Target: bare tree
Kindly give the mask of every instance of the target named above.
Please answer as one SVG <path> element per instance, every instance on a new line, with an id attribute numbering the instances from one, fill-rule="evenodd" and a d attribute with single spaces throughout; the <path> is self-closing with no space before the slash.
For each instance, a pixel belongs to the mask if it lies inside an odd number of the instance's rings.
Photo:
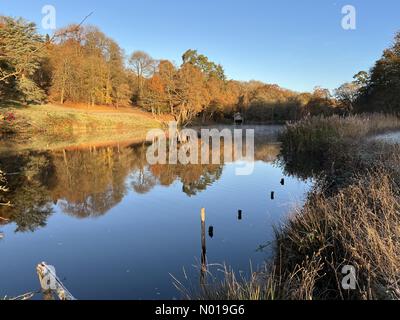
<path id="1" fill-rule="evenodd" d="M 142 51 L 136 51 L 129 57 L 129 64 L 131 68 L 135 73 L 137 77 L 137 87 L 139 100 L 142 97 L 144 84 L 144 79 L 150 77 L 154 74 L 156 66 L 156 61 L 148 54 Z"/>
<path id="2" fill-rule="evenodd" d="M 348 112 L 352 112 L 353 111 L 355 102 L 357 98 L 360 87 L 360 85 L 355 82 L 350 82 L 352 83 L 346 83 L 342 85 L 334 91 L 334 94 L 336 98 L 341 104 Z"/>

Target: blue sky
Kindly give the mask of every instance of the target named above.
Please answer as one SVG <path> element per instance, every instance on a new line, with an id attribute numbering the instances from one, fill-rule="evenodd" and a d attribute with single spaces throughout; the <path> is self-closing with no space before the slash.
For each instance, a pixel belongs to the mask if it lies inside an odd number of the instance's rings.
<path id="1" fill-rule="evenodd" d="M 183 52 L 190 48 L 196 49 L 223 65 L 229 78 L 240 80 L 249 80 L 254 79 L 277 84 L 297 91 L 309 91 L 318 85 L 332 89 L 351 79 L 354 74 L 361 70 L 368 70 L 381 55 L 383 50 L 391 44 L 396 31 L 400 31 L 400 0 L 347 0 L 343 1 L 315 0 L 117 0 L 110 1 L 80 0 L 0 0 L 0 14 L 26 18 L 41 25 L 43 5 L 52 4 L 57 10 L 57 26 L 61 27 L 69 23 L 78 22 L 91 11 L 96 11 L 87 22 L 99 26 L 105 33 L 113 38 L 129 53 L 135 50 L 144 50 L 156 58 L 170 59 L 178 63 Z M 357 9 L 357 30 L 345 31 L 341 26 L 342 6 L 350 4 Z"/>

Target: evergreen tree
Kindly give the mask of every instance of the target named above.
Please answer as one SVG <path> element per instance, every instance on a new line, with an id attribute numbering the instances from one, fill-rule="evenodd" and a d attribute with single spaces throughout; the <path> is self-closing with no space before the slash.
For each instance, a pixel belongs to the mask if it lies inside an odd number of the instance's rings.
<path id="1" fill-rule="evenodd" d="M 22 19 L 15 19 L 7 17 L 0 17 L 0 92 L 3 96 L 7 93 L 8 96 L 18 98 L 28 103 L 37 103 L 45 100 L 45 92 L 37 85 L 33 79 L 36 72 L 40 67 L 43 57 L 45 49 L 45 44 L 42 38 L 37 32 L 35 24 L 26 21 Z"/>

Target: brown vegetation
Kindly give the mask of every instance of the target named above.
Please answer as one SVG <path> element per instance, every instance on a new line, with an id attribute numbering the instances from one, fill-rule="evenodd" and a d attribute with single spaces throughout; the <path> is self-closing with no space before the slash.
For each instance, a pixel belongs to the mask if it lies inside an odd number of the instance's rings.
<path id="1" fill-rule="evenodd" d="M 35 141 L 46 140 L 50 137 L 59 139 L 62 138 L 76 137 L 78 134 L 82 138 L 95 135 L 100 138 L 103 132 L 110 134 L 113 132 L 130 132 L 130 138 L 145 139 L 148 129 L 161 127 L 163 122 L 168 120 L 167 116 L 154 118 L 149 114 L 138 109 L 132 108 L 109 109 L 105 106 L 99 106 L 88 108 L 84 108 L 80 105 L 67 106 L 47 105 L 10 108 L 7 109 L 15 115 L 15 120 L 11 122 L 6 126 L 0 126 L 0 133 L 18 133 L 19 138 L 35 136 Z"/>
<path id="2" fill-rule="evenodd" d="M 283 145 L 283 162 L 288 172 L 307 178 L 312 177 L 317 178 L 317 183 L 303 208 L 299 209 L 283 228 L 277 231 L 274 257 L 264 270 L 255 273 L 248 279 L 237 279 L 232 271 L 225 269 L 225 280 L 221 283 L 212 283 L 202 289 L 200 295 L 190 293 L 177 283 L 186 298 L 215 299 L 228 299 L 232 300 L 245 299 L 323 300 L 328 299 L 400 299 L 400 254 L 399 250 L 400 232 L 400 170 L 399 166 L 400 154 L 399 146 L 370 141 L 367 136 L 374 133 L 399 128 L 399 118 L 376 115 L 368 117 L 341 118 L 337 117 L 308 119 L 288 127 L 282 135 Z M 342 287 L 343 274 L 341 269 L 345 266 L 353 266 L 356 271 L 356 290 L 348 290 Z M 320 166 L 313 171 L 299 164 L 292 166 L 308 153 L 313 156 L 325 154 Z"/>
<path id="3" fill-rule="evenodd" d="M 276 263 L 287 271 L 288 275 L 282 274 L 286 281 L 289 277 L 296 280 L 283 297 L 293 299 L 400 299 L 400 284 L 398 275 L 400 271 L 400 254 L 398 247 L 400 236 L 400 200 L 398 191 L 391 176 L 384 171 L 361 177 L 355 182 L 332 196 L 326 196 L 323 191 L 318 191 L 312 194 L 307 204 L 278 236 L 278 253 Z M 355 267 L 357 275 L 357 290 L 344 290 L 341 283 L 343 276 L 340 271 L 346 265 L 350 265 Z M 308 266 L 301 273 L 296 270 L 302 270 L 303 266 Z"/>

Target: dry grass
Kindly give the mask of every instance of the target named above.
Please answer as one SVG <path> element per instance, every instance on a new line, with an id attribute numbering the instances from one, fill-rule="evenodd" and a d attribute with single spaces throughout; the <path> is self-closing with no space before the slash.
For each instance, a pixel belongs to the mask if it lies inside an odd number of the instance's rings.
<path id="1" fill-rule="evenodd" d="M 400 118 L 391 115 L 375 114 L 370 115 L 362 115 L 346 117 L 334 116 L 325 118 L 323 117 L 317 117 L 307 118 L 292 124 L 288 124 L 286 128 L 279 138 L 283 144 L 283 154 L 300 154 L 305 153 L 323 158 L 328 148 L 333 148 L 334 150 L 341 151 L 341 146 L 345 143 L 351 142 L 356 143 L 369 136 L 377 134 L 400 129 Z"/>
<path id="2" fill-rule="evenodd" d="M 250 278 L 237 278 L 232 270 L 224 269 L 224 280 L 220 282 L 213 280 L 198 293 L 190 292 L 178 281 L 176 285 L 186 299 L 215 300 L 335 300 L 400 299 L 400 199 L 397 185 L 388 173 L 381 171 L 360 178 L 358 182 L 343 189 L 333 196 L 326 196 L 322 190 L 314 191 L 304 208 L 299 211 L 277 235 L 276 254 L 271 266 L 251 274 Z M 342 268 L 347 265 L 355 267 L 357 279 L 357 290 L 344 290 L 342 286 Z"/>
<path id="3" fill-rule="evenodd" d="M 377 172 L 365 177 L 360 177 L 357 183 L 351 185 L 339 191 L 335 196 L 327 197 L 322 190 L 314 193 L 306 205 L 278 236 L 278 246 L 280 253 L 276 262 L 286 268 L 290 274 L 310 256 L 314 265 L 310 270 L 297 276 L 298 286 L 293 289 L 288 298 L 304 298 L 303 288 L 311 288 L 308 293 L 312 299 L 395 299 L 400 298 L 400 205 L 398 191 L 392 178 L 386 172 Z M 357 290 L 351 291 L 343 290 L 341 284 L 341 271 L 344 265 L 351 265 L 356 268 L 358 277 Z"/>
<path id="4" fill-rule="evenodd" d="M 261 300 L 274 300 L 278 298 L 277 294 L 276 281 L 272 276 L 273 272 L 269 271 L 268 266 L 263 270 L 255 272 L 251 272 L 251 275 L 248 279 L 241 275 L 238 277 L 233 270 L 229 269 L 226 265 L 219 266 L 218 274 L 213 274 L 208 271 L 206 277 L 206 282 L 198 288 L 197 286 L 190 283 L 191 280 L 185 275 L 184 283 L 173 276 L 173 283 L 184 299 L 189 300 L 234 300 L 238 301 Z"/>
<path id="5" fill-rule="evenodd" d="M 83 134 L 109 130 L 133 130 L 145 134 L 149 129 L 160 127 L 162 121 L 152 118 L 149 114 L 133 109 L 129 109 L 125 108 L 118 110 L 111 108 L 107 109 L 98 107 L 94 109 L 85 109 L 74 107 L 51 105 L 41 105 L 43 106 L 13 107 L 6 109 L 15 113 L 16 119 L 13 129 L 15 133 L 35 134 L 38 133 L 52 134 L 57 136 L 68 135 L 74 133 Z"/>
<path id="6" fill-rule="evenodd" d="M 400 299 L 400 146 L 368 141 L 365 137 L 379 133 L 400 128 L 400 123 L 397 117 L 377 115 L 345 118 L 336 117 L 307 119 L 289 126 L 282 137 L 286 160 L 294 155 L 305 154 L 323 158 L 321 169 L 326 172 L 311 193 L 304 207 L 298 210 L 283 229 L 278 231 L 276 238 L 275 256 L 270 267 L 255 274 L 249 279 L 237 279 L 232 272 L 226 272 L 224 281 L 216 284 L 210 292 L 200 292 L 200 298 L 239 300 L 279 299 L 284 300 L 335 300 Z M 355 290 L 345 290 L 342 286 L 343 275 L 341 271 L 345 265 L 352 265 L 356 269 L 357 283 Z"/>
<path id="7" fill-rule="evenodd" d="M 321 168 L 323 173 L 323 178 L 316 189 L 311 193 L 305 206 L 278 236 L 278 244 L 279 254 L 274 262 L 285 267 L 289 275 L 309 258 L 316 265 L 312 270 L 297 278 L 299 284 L 293 294 L 287 294 L 288 298 L 305 297 L 297 292 L 312 286 L 312 298 L 317 299 L 400 299 L 400 293 L 400 197 L 399 193 L 400 177 L 400 146 L 368 141 L 366 137 L 387 131 L 399 129 L 398 117 L 374 115 L 352 117 L 344 119 L 339 117 L 307 119 L 288 128 L 284 137 L 284 149 L 286 144 L 286 159 L 290 158 L 290 153 L 294 154 L 294 158 L 308 152 L 323 159 Z M 356 268 L 358 279 L 357 290 L 349 291 L 343 290 L 341 284 L 341 270 L 344 265 L 351 265 Z M 315 146 L 308 144 L 317 136 L 318 128 L 330 128 L 324 132 L 333 132 L 333 134 L 320 137 Z M 319 270 L 314 284 L 307 277 Z M 292 138 L 296 131 L 300 136 Z"/>

